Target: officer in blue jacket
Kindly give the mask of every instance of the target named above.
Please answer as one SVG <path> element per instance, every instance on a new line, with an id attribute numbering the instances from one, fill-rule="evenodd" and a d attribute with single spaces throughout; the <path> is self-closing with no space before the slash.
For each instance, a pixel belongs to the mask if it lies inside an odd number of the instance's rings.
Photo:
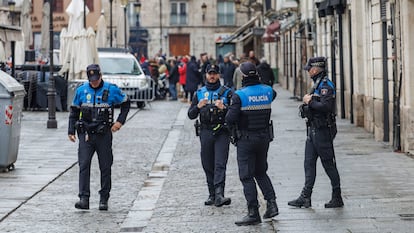
<path id="1" fill-rule="evenodd" d="M 249 62 L 240 63 L 240 70 L 242 74 L 242 88 L 236 91 L 231 100 L 231 104 L 226 116 L 226 123 L 233 128 L 231 137 L 235 138 L 235 144 L 237 147 L 237 158 L 239 170 L 239 177 L 242 183 L 245 197 L 247 202 L 248 210 L 248 214 L 239 221 L 234 222 L 237 225 L 253 225 L 261 222 L 261 218 L 259 214 L 259 205 L 257 197 L 256 181 L 259 186 L 267 203 L 267 208 L 262 218 L 270 218 L 278 215 L 278 210 L 275 192 L 271 181 L 267 173 L 268 166 L 267 159 L 269 144 L 273 139 L 273 126 L 270 119 L 271 113 L 271 104 L 276 96 L 276 92 L 269 86 L 261 83 L 256 67 L 253 63 Z"/>
<path id="2" fill-rule="evenodd" d="M 307 65 L 303 68 L 307 71 L 314 82 L 311 92 L 303 97 L 304 104 L 301 107 L 301 116 L 307 120 L 307 138 L 305 148 L 305 158 L 304 162 L 305 176 L 305 183 L 300 196 L 296 199 L 288 202 L 288 205 L 298 207 L 311 207 L 311 196 L 316 177 L 316 163 L 319 156 L 326 173 L 330 179 L 332 188 L 332 199 L 325 204 L 325 208 L 333 208 L 342 207 L 344 204 L 341 196 L 340 179 L 336 164 L 335 156 L 334 152 L 333 141 L 337 131 L 336 125 L 335 114 L 336 103 L 335 96 L 335 85 L 328 79 L 326 71 L 326 57 L 314 57 L 309 59 Z"/>
<path id="3" fill-rule="evenodd" d="M 228 131 L 224 124 L 228 105 L 232 94 L 230 88 L 220 85 L 220 71 L 218 66 L 213 64 L 206 67 L 206 79 L 205 86 L 199 89 L 193 97 L 191 105 L 188 111 L 188 115 L 190 119 L 195 119 L 199 116 L 199 122 L 197 119 L 195 124 L 196 130 L 196 135 L 200 136 L 201 150 L 201 158 L 202 166 L 206 175 L 207 184 L 209 193 L 209 196 L 204 205 L 214 205 L 218 207 L 231 204 L 231 199 L 224 197 L 225 180 L 226 172 L 226 167 L 228 159 L 230 138 Z"/>
<path id="4" fill-rule="evenodd" d="M 101 184 L 99 210 L 107 210 L 111 187 L 111 167 L 113 162 L 112 145 L 112 133 L 118 131 L 125 122 L 130 108 L 130 102 L 128 98 L 116 85 L 103 81 L 100 66 L 96 64 L 92 64 L 87 67 L 87 74 L 89 82 L 86 82 L 77 88 L 75 94 L 70 110 L 68 132 L 69 139 L 73 142 L 76 140 L 75 131 L 77 131 L 79 142 L 78 154 L 79 174 L 79 196 L 80 200 L 75 204 L 75 208 L 82 209 L 89 209 L 90 185 L 90 176 L 91 160 L 94 153 L 97 152 L 101 177 Z M 120 113 L 114 123 L 114 105 L 120 105 Z"/>

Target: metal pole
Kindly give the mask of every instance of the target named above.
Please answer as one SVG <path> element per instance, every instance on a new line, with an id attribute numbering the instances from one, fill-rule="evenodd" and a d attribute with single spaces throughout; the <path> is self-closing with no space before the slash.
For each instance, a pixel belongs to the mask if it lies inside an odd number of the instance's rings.
<path id="1" fill-rule="evenodd" d="M 112 15 L 112 6 L 113 0 L 109 0 L 110 4 L 110 47 L 112 47 L 113 36 L 112 31 L 113 24 Z"/>
<path id="2" fill-rule="evenodd" d="M 127 49 L 127 23 L 126 19 L 127 9 L 127 5 L 125 5 L 124 8 L 124 48 Z"/>
<path id="3" fill-rule="evenodd" d="M 159 17 L 159 21 L 160 25 L 159 24 L 160 30 L 160 40 L 159 38 L 160 42 L 160 57 L 162 54 L 162 0 L 159 0 L 160 13 Z"/>
<path id="4" fill-rule="evenodd" d="M 86 0 L 83 0 L 84 4 L 83 5 L 83 23 L 85 30 L 86 28 Z"/>
<path id="5" fill-rule="evenodd" d="M 49 51 L 50 69 L 50 73 L 48 83 L 48 90 L 47 94 L 48 98 L 48 115 L 47 128 L 57 128 L 56 111 L 55 95 L 56 96 L 55 82 L 53 74 L 53 20 L 53 0 L 49 0 L 50 8 L 49 16 L 50 20 L 49 28 L 50 34 L 50 41 L 49 39 L 50 45 Z"/>
<path id="6" fill-rule="evenodd" d="M 383 55 L 382 55 L 383 89 L 383 131 L 384 129 L 383 137 L 383 141 L 388 142 L 389 140 L 389 97 L 388 74 L 388 57 L 387 34 L 387 29 L 386 6 L 386 2 L 385 0 L 381 0 L 380 15 L 381 15 L 382 27 L 382 51 Z"/>

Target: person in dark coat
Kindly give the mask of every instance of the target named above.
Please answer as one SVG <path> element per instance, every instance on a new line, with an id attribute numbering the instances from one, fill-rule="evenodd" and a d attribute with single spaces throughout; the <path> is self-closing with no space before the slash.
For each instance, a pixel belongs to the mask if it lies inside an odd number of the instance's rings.
<path id="1" fill-rule="evenodd" d="M 170 67 L 170 73 L 168 77 L 169 85 L 169 91 L 171 95 L 171 99 L 169 100 L 177 100 L 177 94 L 176 85 L 179 80 L 178 66 L 176 60 L 172 59 L 169 61 Z"/>
<path id="2" fill-rule="evenodd" d="M 230 88 L 234 87 L 233 86 L 233 77 L 236 67 L 236 66 L 230 59 L 230 54 L 226 54 L 224 57 L 224 61 L 222 66 L 221 67 L 222 73 L 222 77 L 224 81 L 224 85 Z"/>
<path id="3" fill-rule="evenodd" d="M 262 83 L 271 86 L 273 86 L 274 82 L 274 76 L 273 71 L 270 66 L 267 62 L 265 58 L 262 58 L 259 65 L 257 66 L 257 70 L 259 74 L 261 82 Z"/>
<path id="4" fill-rule="evenodd" d="M 191 100 L 194 94 L 196 90 L 197 92 L 198 87 L 201 82 L 201 76 L 199 70 L 199 66 L 196 60 L 196 58 L 195 56 L 191 56 L 190 60 L 187 64 L 186 77 L 186 86 L 185 88 L 187 92 L 189 92 L 190 98 Z"/>

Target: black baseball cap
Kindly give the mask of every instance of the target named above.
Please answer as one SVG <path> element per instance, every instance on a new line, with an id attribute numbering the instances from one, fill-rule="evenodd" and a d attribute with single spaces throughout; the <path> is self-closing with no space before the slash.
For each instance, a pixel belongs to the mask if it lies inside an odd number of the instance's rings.
<path id="1" fill-rule="evenodd" d="M 101 73 L 100 68 L 98 64 L 92 64 L 87 67 L 87 76 L 89 81 L 94 81 L 99 80 L 99 79 L 101 75 Z"/>
<path id="2" fill-rule="evenodd" d="M 253 63 L 249 62 L 244 62 L 240 64 L 240 70 L 243 76 L 247 77 L 248 76 L 257 76 L 258 74 L 256 67 Z"/>

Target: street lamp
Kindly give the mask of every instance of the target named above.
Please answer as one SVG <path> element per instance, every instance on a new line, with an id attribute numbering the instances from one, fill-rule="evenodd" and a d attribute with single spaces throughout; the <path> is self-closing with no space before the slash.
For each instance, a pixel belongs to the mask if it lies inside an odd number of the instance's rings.
<path id="1" fill-rule="evenodd" d="M 134 7 L 136 14 L 136 27 L 138 28 L 140 27 L 139 16 L 141 9 L 141 4 L 139 0 L 138 0 L 134 3 Z"/>
<path id="2" fill-rule="evenodd" d="M 82 1 L 84 2 L 83 7 L 83 25 L 86 30 L 86 0 Z"/>
<path id="3" fill-rule="evenodd" d="M 126 13 L 127 9 L 126 9 L 128 2 L 128 0 L 121 0 L 121 7 L 125 8 L 124 9 L 124 48 L 127 49 L 127 32 L 126 17 L 127 11 Z"/>
<path id="4" fill-rule="evenodd" d="M 8 3 L 9 9 L 11 20 L 11 25 L 15 24 L 14 23 L 14 19 L 15 7 L 15 1 L 13 0 L 9 0 Z"/>
<path id="5" fill-rule="evenodd" d="M 50 72 L 48 83 L 48 89 L 47 93 L 48 99 L 48 115 L 47 128 L 57 128 L 56 111 L 55 95 L 56 96 L 55 82 L 53 74 L 53 42 L 53 4 L 53 0 L 49 0 L 50 9 L 49 14 L 50 21 L 49 25 L 50 37 L 49 43 L 50 43 L 49 57 L 50 63 Z"/>
<path id="6" fill-rule="evenodd" d="M 207 10 L 207 6 L 204 1 L 201 6 L 202 12 L 202 19 L 204 22 L 205 19 L 205 15 Z"/>
<path id="7" fill-rule="evenodd" d="M 11 74 L 14 78 L 15 72 L 15 51 L 16 43 L 13 39 L 13 41 L 11 41 L 11 56 L 12 60 L 11 69 Z M 15 2 L 16 1 L 10 0 L 8 2 L 8 3 L 11 20 L 11 25 L 13 25 L 14 24 Z"/>

